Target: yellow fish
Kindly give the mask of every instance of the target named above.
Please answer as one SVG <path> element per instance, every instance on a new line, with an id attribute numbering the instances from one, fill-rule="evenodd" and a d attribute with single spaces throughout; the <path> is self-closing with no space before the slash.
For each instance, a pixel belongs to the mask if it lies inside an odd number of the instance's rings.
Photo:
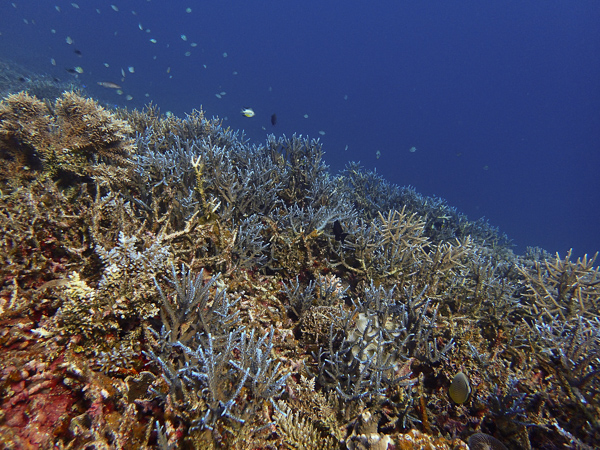
<path id="1" fill-rule="evenodd" d="M 245 116 L 250 118 L 255 116 L 255 112 L 250 108 L 244 108 L 241 110 L 241 114 Z"/>

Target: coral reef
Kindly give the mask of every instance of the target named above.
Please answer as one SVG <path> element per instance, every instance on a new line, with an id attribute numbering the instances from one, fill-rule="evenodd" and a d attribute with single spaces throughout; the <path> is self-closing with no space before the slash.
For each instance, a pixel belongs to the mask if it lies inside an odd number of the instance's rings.
<path id="1" fill-rule="evenodd" d="M 0 174 L 1 178 L 14 178 L 16 174 L 26 177 L 36 176 L 35 171 L 42 170 L 53 177 L 82 176 L 92 176 L 108 170 L 106 163 L 110 161 L 116 166 L 126 166 L 130 161 L 126 159 L 132 148 L 131 129 L 129 125 L 91 99 L 84 98 L 74 92 L 65 92 L 52 104 L 49 100 L 43 101 L 23 91 L 7 96 L 0 104 L 0 153 L 2 161 L 2 170 Z M 125 171 L 118 172 L 113 165 L 108 172 L 114 176 L 125 175 Z"/>
<path id="2" fill-rule="evenodd" d="M 421 196 L 411 188 L 399 188 L 352 162 L 339 175 L 330 174 L 320 142 L 299 136 L 269 137 L 263 145 L 253 144 L 197 110 L 185 118 L 164 117 L 154 105 L 141 111 L 109 110 L 73 91 L 47 99 L 14 90 L 0 104 L 0 444 L 7 448 L 246 448 L 361 449 L 472 448 L 594 448 L 600 446 L 600 271 L 594 258 L 555 257 L 537 248 L 515 256 L 506 237 L 484 221 L 470 221 L 440 199 Z"/>

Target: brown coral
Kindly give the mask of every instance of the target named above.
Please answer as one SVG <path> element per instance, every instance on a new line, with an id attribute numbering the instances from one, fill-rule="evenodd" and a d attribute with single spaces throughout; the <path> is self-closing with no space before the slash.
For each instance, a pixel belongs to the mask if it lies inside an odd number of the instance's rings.
<path id="1" fill-rule="evenodd" d="M 0 103 L 0 158 L 1 162 L 0 169 L 0 177 L 5 178 L 20 175 L 24 177 L 29 176 L 33 173 L 30 169 L 39 169 L 41 165 L 39 150 L 46 147 L 49 140 L 51 119 L 46 104 L 35 97 L 28 95 L 25 91 L 11 95 Z"/>
<path id="2" fill-rule="evenodd" d="M 55 147 L 53 155 L 61 169 L 75 165 L 80 167 L 80 171 L 85 173 L 90 163 L 97 158 L 113 160 L 122 163 L 131 150 L 132 142 L 128 137 L 132 131 L 127 122 L 117 119 L 113 113 L 105 109 L 92 99 L 85 99 L 72 92 L 65 92 L 55 103 L 55 123 L 60 129 L 59 141 L 60 145 Z"/>
<path id="3" fill-rule="evenodd" d="M 96 165 L 103 174 L 103 165 L 109 161 L 121 166 L 128 164 L 126 158 L 132 149 L 131 128 L 125 121 L 119 119 L 92 99 L 86 99 L 73 92 L 65 92 L 53 106 L 23 92 L 9 96 L 0 103 L 0 155 L 5 162 L 0 173 L 1 178 L 21 178 L 27 175 L 31 176 L 31 169 L 42 169 L 54 177 L 60 177 L 64 174 L 93 176 L 97 171 Z"/>

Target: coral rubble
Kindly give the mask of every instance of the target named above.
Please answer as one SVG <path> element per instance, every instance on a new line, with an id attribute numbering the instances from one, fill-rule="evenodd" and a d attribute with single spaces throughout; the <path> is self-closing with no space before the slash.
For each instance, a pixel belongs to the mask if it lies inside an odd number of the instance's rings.
<path id="1" fill-rule="evenodd" d="M 513 255 L 506 237 L 484 221 L 472 222 L 437 198 L 425 198 L 409 188 L 399 188 L 352 162 L 337 176 L 328 171 L 320 142 L 298 136 L 268 138 L 264 145 L 251 145 L 243 137 L 197 111 L 182 119 L 162 116 L 156 106 L 140 111 L 110 111 L 74 92 L 65 92 L 54 101 L 19 92 L 6 96 L 0 105 L 0 444 L 7 448 L 373 448 L 463 448 L 493 445 L 497 448 L 592 448 L 600 446 L 600 277 L 595 257 L 575 260 L 530 248 L 525 255 Z"/>

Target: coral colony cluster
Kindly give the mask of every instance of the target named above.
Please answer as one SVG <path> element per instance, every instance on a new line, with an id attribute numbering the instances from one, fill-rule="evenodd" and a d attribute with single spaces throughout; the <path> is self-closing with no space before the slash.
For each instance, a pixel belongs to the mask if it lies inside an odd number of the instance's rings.
<path id="1" fill-rule="evenodd" d="M 197 110 L 185 118 L 165 117 L 152 105 L 142 111 L 110 110 L 72 90 L 49 99 L 19 91 L 5 96 L 0 105 L 0 446 L 4 448 L 103 449 L 207 449 L 211 448 L 268 449 L 520 449 L 597 448 L 600 444 L 600 274 L 594 258 L 551 255 L 537 248 L 515 256 L 506 238 L 484 221 L 470 221 L 444 202 L 392 184 L 354 162 L 336 176 L 326 167 L 320 142 L 299 136 L 270 138 L 257 146 Z"/>

